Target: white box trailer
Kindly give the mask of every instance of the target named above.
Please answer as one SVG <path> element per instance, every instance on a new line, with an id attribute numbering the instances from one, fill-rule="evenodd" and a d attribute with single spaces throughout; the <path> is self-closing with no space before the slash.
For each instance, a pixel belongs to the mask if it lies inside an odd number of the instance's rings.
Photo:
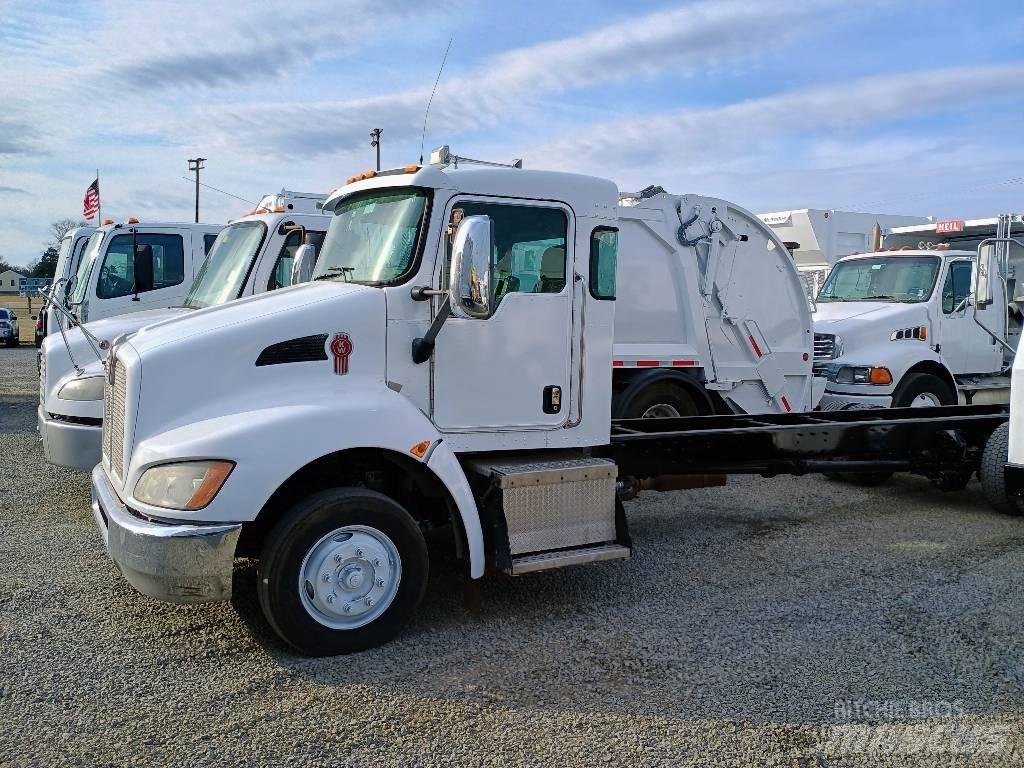
<path id="1" fill-rule="evenodd" d="M 832 209 L 813 209 L 807 208 L 758 214 L 759 218 L 771 227 L 777 236 L 786 243 L 792 252 L 808 294 L 813 298 L 831 268 L 839 258 L 855 253 L 861 253 L 873 249 L 872 232 L 876 224 L 883 233 L 894 227 L 929 224 L 933 220 L 929 217 L 855 212 Z"/>
<path id="2" fill-rule="evenodd" d="M 265 197 L 253 211 L 229 223 L 217 236 L 187 295 L 173 306 L 113 316 L 73 327 L 46 340 L 40 352 L 40 380 L 37 422 L 47 462 L 87 472 L 98 463 L 100 455 L 100 434 L 103 417 L 102 396 L 103 359 L 93 349 L 103 347 L 117 338 L 180 315 L 291 285 L 295 255 L 302 244 L 312 247 L 307 279 L 326 233 L 329 220 L 319 209 L 327 195 L 284 191 Z"/>

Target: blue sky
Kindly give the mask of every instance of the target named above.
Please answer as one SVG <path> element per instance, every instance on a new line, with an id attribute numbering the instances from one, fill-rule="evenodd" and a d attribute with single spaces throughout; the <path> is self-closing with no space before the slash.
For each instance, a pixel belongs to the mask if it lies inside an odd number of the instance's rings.
<path id="1" fill-rule="evenodd" d="M 447 142 L 459 154 L 490 159 L 524 158 L 526 165 L 610 176 L 625 191 L 657 183 L 674 192 L 719 195 L 756 211 L 816 207 L 961 218 L 1024 210 L 1024 4 L 1010 0 L 881 2 L 874 0 L 699 0 L 688 2 L 485 2 L 481 0 L 340 0 L 331 4 L 97 0 L 87 3 L 0 1 L 0 256 L 18 265 L 39 256 L 51 220 L 80 215 L 84 190 L 99 167 L 104 217 L 190 221 L 193 201 L 186 160 L 198 154 L 209 158 L 203 181 L 252 201 L 280 188 L 326 192 L 374 163 L 368 130 L 383 127 L 383 164 L 395 166 L 417 161 L 424 106 L 449 36 L 455 36 L 427 128 L 426 149 Z M 245 212 L 247 203 L 203 189 L 202 219 L 220 223 Z"/>

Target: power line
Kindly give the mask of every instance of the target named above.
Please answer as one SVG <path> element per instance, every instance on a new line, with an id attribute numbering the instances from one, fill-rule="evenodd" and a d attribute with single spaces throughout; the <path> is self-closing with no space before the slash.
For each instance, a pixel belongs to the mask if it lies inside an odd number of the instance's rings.
<path id="1" fill-rule="evenodd" d="M 200 186 L 241 201 L 249 204 L 256 205 L 259 201 L 253 201 L 225 191 L 204 183 L 200 182 Z M 190 183 L 194 183 L 194 179 L 183 175 L 182 179 Z"/>

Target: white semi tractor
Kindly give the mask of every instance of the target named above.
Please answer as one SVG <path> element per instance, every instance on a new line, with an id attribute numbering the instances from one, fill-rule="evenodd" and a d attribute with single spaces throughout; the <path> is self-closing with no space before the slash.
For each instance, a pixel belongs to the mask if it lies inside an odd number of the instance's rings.
<path id="1" fill-rule="evenodd" d="M 629 558 L 633 547 L 622 501 L 640 491 L 717 484 L 723 472 L 918 471 L 953 486 L 976 469 L 979 448 L 1006 415 L 999 407 L 958 408 L 956 414 L 910 419 L 867 410 L 831 414 L 786 412 L 779 393 L 787 390 L 785 368 L 769 378 L 780 388 L 762 388 L 762 414 L 613 420 L 616 313 L 628 239 L 612 181 L 536 170 L 412 167 L 363 175 L 330 194 L 323 208 L 333 216 L 312 282 L 184 315 L 115 340 L 106 359 L 102 459 L 92 474 L 92 510 L 111 557 L 129 582 L 148 595 L 175 602 L 218 601 L 230 597 L 234 557 L 258 557 L 258 602 L 276 633 L 302 653 L 335 654 L 380 645 L 401 630 L 424 593 L 430 564 L 425 533 L 445 531 L 472 584 L 490 568 L 516 575 L 577 564 Z M 644 230 L 659 231 L 664 249 L 695 251 L 710 264 L 741 249 L 759 229 L 726 207 L 657 193 L 641 209 Z M 756 368 L 778 351 L 766 345 L 763 328 L 728 312 L 733 299 L 713 268 L 704 295 L 722 303 L 721 320 L 736 329 L 735 344 Z M 741 381 L 742 366 L 722 366 L 717 382 Z"/>
<path id="2" fill-rule="evenodd" d="M 828 380 L 822 408 L 842 408 L 851 406 L 899 407 L 1009 402 L 1009 372 L 1024 324 L 1021 308 L 1024 286 L 1016 277 L 1024 260 L 1024 249 L 1004 240 L 1024 228 L 1019 216 L 1006 215 L 992 220 L 937 222 L 923 226 L 899 228 L 888 232 L 879 251 L 847 256 L 837 263 L 815 299 L 815 371 Z M 992 276 L 983 273 L 979 295 L 977 260 L 980 245 Z"/>
<path id="3" fill-rule="evenodd" d="M 302 244 L 310 247 L 306 265 L 310 271 L 325 235 L 329 218 L 318 209 L 326 196 L 285 191 L 265 197 L 253 212 L 233 221 L 220 231 L 186 296 L 177 305 L 118 315 L 72 327 L 45 340 L 40 353 L 40 399 L 36 421 L 48 462 L 88 472 L 100 461 L 100 437 L 103 414 L 103 348 L 118 337 L 181 314 L 291 285 L 296 254 Z"/>

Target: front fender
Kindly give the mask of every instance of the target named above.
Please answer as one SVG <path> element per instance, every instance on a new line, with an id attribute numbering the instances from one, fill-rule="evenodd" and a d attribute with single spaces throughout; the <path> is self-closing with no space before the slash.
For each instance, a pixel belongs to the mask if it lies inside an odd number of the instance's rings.
<path id="1" fill-rule="evenodd" d="M 883 386 L 864 384 L 840 384 L 829 380 L 826 389 L 831 393 L 862 393 L 869 392 L 876 395 L 891 395 L 912 367 L 924 361 L 937 363 L 948 370 L 941 356 L 923 342 L 911 340 L 886 342 L 852 350 L 843 356 L 831 362 L 836 365 L 845 366 L 885 366 L 892 375 L 892 384 Z"/>
<path id="2" fill-rule="evenodd" d="M 144 515 L 160 519 L 212 522 L 248 522 L 254 520 L 269 498 L 286 480 L 308 464 L 328 454 L 350 449 L 377 448 L 411 456 L 410 448 L 427 439 L 434 448 L 427 455 L 426 467 L 444 484 L 456 504 L 466 533 L 472 576 L 479 579 L 484 569 L 484 549 L 478 510 L 464 472 L 455 455 L 430 421 L 402 395 L 389 391 L 351 389 L 343 398 L 320 403 L 287 403 L 198 421 L 151 436 L 139 442 L 133 451 L 124 492 L 126 504 Z M 154 507 L 134 499 L 134 488 L 144 471 L 155 464 L 201 459 L 223 459 L 235 462 L 235 467 L 218 495 L 206 508 L 192 512 Z"/>

